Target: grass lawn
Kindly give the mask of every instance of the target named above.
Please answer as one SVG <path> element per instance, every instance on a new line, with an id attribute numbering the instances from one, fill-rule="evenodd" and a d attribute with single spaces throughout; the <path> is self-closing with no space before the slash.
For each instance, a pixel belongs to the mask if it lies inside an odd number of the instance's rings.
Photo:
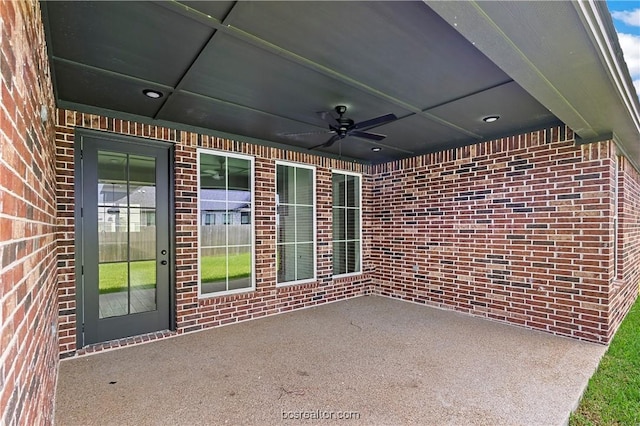
<path id="1" fill-rule="evenodd" d="M 99 265 L 99 291 L 101 294 L 126 291 L 127 285 L 127 262 L 117 262 L 115 263 L 105 263 Z M 132 288 L 137 289 L 151 288 L 155 286 L 156 278 L 155 261 L 139 261 L 130 263 L 131 280 Z"/>
<path id="2" fill-rule="evenodd" d="M 201 258 L 201 281 L 205 283 L 223 280 L 225 279 L 225 256 L 207 256 Z M 229 279 L 233 279 L 249 277 L 251 274 L 251 260 L 250 253 L 244 253 L 240 254 L 229 256 L 228 262 L 229 268 Z"/>
<path id="3" fill-rule="evenodd" d="M 622 323 L 595 373 L 591 379 L 579 406 L 571 416 L 569 426 L 596 425 L 640 425 L 640 298 L 638 298 L 627 316 Z"/>
<path id="4" fill-rule="evenodd" d="M 127 283 L 127 262 L 118 262 L 116 263 L 105 263 L 99 265 L 100 289 L 101 294 L 125 291 Z M 138 261 L 130 263 L 131 280 L 132 288 L 137 289 L 152 288 L 155 284 L 155 261 Z M 224 280 L 226 268 L 224 256 L 210 256 L 201 258 L 202 282 L 212 282 Z M 251 273 L 251 260 L 250 253 L 242 253 L 244 254 L 234 255 L 229 257 L 229 279 L 249 277 Z"/>

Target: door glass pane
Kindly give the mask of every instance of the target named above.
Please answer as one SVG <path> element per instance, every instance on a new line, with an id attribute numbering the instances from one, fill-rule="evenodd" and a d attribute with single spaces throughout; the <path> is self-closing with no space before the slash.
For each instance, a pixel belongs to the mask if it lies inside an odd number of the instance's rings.
<path id="1" fill-rule="evenodd" d="M 155 158 L 104 151 L 98 151 L 98 244 L 99 262 L 98 277 L 99 299 L 99 318 L 104 318 L 156 310 L 156 207 Z"/>
<path id="2" fill-rule="evenodd" d="M 148 220 L 156 215 L 156 185 L 155 181 L 156 171 L 155 158 L 136 155 L 129 155 L 129 208 L 130 214 L 129 237 L 130 299 L 129 314 L 156 310 L 156 232 L 155 221 Z"/>

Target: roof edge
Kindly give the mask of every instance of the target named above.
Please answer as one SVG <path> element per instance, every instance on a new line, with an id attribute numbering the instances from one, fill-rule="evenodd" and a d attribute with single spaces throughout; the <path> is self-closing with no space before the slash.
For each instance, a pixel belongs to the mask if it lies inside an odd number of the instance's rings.
<path id="1" fill-rule="evenodd" d="M 639 96 L 636 92 L 628 67 L 625 61 L 613 21 L 605 2 L 592 0 L 584 1 L 574 1 L 573 4 L 590 35 L 593 43 L 601 55 L 601 62 L 608 73 L 638 132 L 640 135 L 640 103 Z"/>

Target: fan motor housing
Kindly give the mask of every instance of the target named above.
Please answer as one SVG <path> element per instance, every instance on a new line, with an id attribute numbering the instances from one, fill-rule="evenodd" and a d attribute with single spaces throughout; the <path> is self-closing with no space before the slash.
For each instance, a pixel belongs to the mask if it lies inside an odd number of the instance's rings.
<path id="1" fill-rule="evenodd" d="M 340 128 L 346 128 L 346 129 L 354 125 L 354 121 L 350 119 L 340 118 L 338 121 L 340 125 Z"/>

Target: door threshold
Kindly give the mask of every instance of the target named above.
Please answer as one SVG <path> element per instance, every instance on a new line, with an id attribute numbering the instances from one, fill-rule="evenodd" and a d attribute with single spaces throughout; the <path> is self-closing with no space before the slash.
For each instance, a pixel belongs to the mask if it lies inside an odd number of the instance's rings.
<path id="1" fill-rule="evenodd" d="M 129 337 L 103 342 L 88 345 L 79 349 L 75 353 L 75 357 L 83 356 L 132 346 L 151 342 L 171 337 L 175 337 L 179 334 L 175 331 L 169 330 L 167 329 Z"/>

